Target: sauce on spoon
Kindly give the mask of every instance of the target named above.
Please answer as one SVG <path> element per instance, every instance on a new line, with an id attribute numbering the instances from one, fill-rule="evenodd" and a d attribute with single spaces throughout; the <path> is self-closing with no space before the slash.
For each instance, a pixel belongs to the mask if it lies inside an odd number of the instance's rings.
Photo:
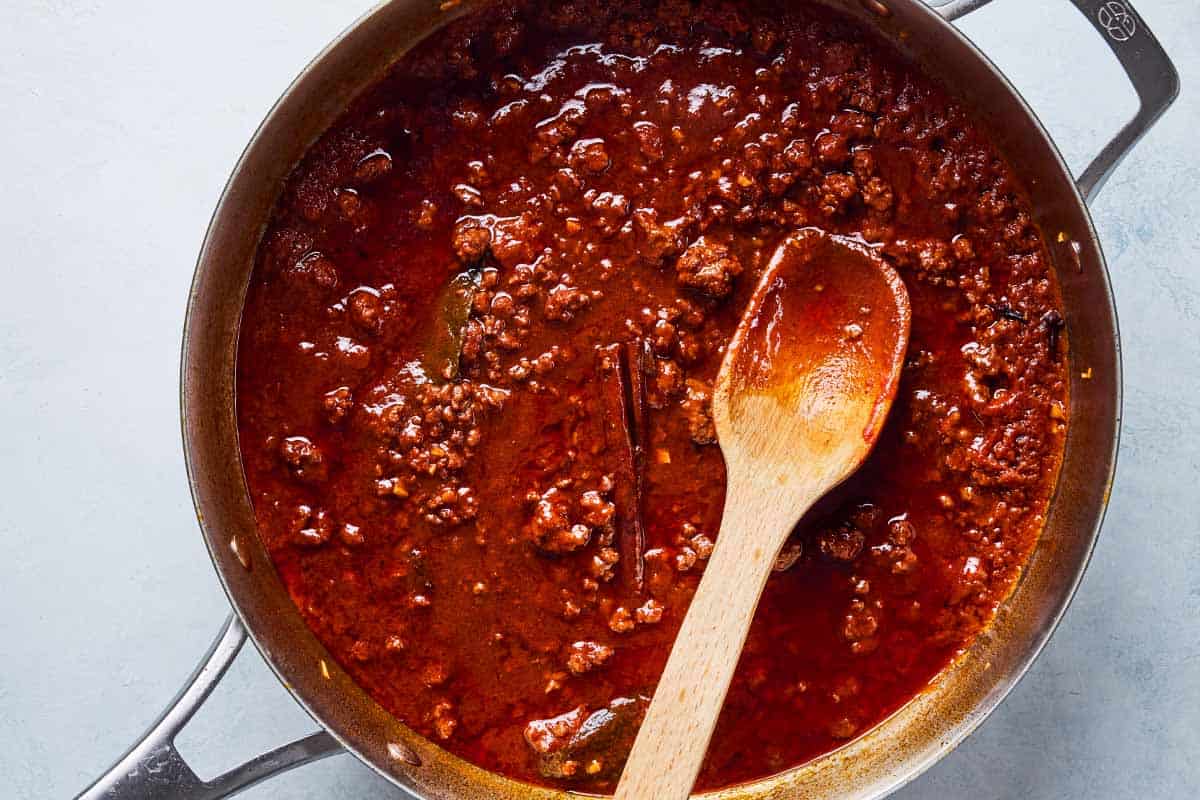
<path id="1" fill-rule="evenodd" d="M 794 525 L 818 499 L 851 474 L 863 462 L 878 436 L 896 392 L 908 342 L 911 312 L 906 290 L 896 272 L 859 241 L 803 229 L 778 247 L 729 345 L 713 395 L 713 414 L 729 477 L 725 508 L 718 542 L 674 646 L 615 793 L 617 800 L 678 800 L 690 795 L 759 599 L 777 555 Z"/>

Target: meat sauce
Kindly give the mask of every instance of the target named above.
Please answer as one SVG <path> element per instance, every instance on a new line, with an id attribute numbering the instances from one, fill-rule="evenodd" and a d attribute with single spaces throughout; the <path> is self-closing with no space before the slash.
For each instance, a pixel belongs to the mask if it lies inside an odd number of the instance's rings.
<path id="1" fill-rule="evenodd" d="M 912 335 L 898 396 L 876 449 L 863 468 L 796 528 L 768 583 L 699 781 L 710 788 L 756 779 L 812 759 L 859 735 L 913 697 L 971 643 L 1012 587 L 1037 540 L 1057 473 L 1067 424 L 1061 306 L 1043 239 L 1008 168 L 978 127 L 931 79 L 852 20 L 810 4 L 534 1 L 485 7 L 454 22 L 406 56 L 313 147 L 281 191 L 251 279 L 238 354 L 238 412 L 243 460 L 262 539 L 306 623 L 356 681 L 397 718 L 468 761 L 527 782 L 610 792 L 718 533 L 726 480 L 708 403 L 725 346 L 766 262 L 781 239 L 807 227 L 858 239 L 896 267 L 912 298 Z"/>

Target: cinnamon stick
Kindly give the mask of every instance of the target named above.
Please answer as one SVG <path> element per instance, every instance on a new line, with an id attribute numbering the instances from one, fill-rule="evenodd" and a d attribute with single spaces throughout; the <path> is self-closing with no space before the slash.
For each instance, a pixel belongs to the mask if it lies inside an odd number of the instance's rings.
<path id="1" fill-rule="evenodd" d="M 644 459 L 649 448 L 648 409 L 646 385 L 646 371 L 653 356 L 649 341 L 643 337 L 625 343 L 624 348 L 625 359 L 622 365 L 628 376 L 629 404 L 632 420 L 633 442 L 639 463 L 638 473 L 640 479 L 644 476 Z"/>
<path id="2" fill-rule="evenodd" d="M 616 543 L 620 558 L 620 570 L 624 584 L 632 593 L 641 593 L 644 583 L 644 559 L 645 539 L 642 516 L 646 425 L 645 391 L 641 343 L 610 344 L 599 350 L 600 397 L 606 448 L 613 454 L 613 501 L 616 508 Z"/>

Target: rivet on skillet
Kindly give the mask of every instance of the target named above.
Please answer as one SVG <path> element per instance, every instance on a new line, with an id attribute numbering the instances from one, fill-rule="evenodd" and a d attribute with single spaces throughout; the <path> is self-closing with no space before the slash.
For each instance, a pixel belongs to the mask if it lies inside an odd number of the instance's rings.
<path id="1" fill-rule="evenodd" d="M 238 562 L 244 569 L 249 570 L 252 568 L 252 559 L 251 554 L 247 546 L 240 540 L 239 536 L 235 534 L 231 538 L 229 543 L 231 551 L 233 552 Z"/>
<path id="2" fill-rule="evenodd" d="M 885 3 L 880 0 L 860 0 L 863 6 L 877 15 L 886 18 L 891 16 L 891 9 Z"/>
<path id="3" fill-rule="evenodd" d="M 419 756 L 409 747 L 401 743 L 387 742 L 387 750 L 389 757 L 395 761 L 399 761 L 412 766 L 417 767 L 422 766 L 422 762 Z"/>

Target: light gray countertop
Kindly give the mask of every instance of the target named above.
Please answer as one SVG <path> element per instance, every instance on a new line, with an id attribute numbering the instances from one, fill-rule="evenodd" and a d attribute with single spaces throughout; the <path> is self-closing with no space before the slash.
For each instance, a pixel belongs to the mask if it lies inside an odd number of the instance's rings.
<path id="1" fill-rule="evenodd" d="M 81 789 L 153 721 L 214 636 L 228 609 L 196 529 L 182 463 L 177 410 L 178 351 L 186 292 L 205 226 L 231 166 L 265 111 L 307 60 L 369 4 L 366 0 L 215 0 L 200 4 L 136 0 L 20 0 L 0 8 L 0 601 L 0 796 L 64 798 Z M 1105 530 L 1082 588 L 1056 636 L 1023 683 L 969 742 L 897 796 L 904 798 L 1192 798 L 1200 791 L 1200 487 L 1200 238 L 1200 6 L 1193 0 L 1135 0 L 1183 74 L 1183 97 L 1113 178 L 1093 208 L 1109 261 L 1124 334 L 1125 420 L 1119 468 Z M 1109 52 L 1065 0 L 999 0 L 961 24 L 1026 94 L 1077 170 L 1134 109 L 1133 97 Z M 179 743 L 184 753 L 209 775 L 314 727 L 249 648 Z M 349 756 L 339 756 L 263 784 L 246 794 L 252 798 L 401 798 L 398 793 Z"/>

